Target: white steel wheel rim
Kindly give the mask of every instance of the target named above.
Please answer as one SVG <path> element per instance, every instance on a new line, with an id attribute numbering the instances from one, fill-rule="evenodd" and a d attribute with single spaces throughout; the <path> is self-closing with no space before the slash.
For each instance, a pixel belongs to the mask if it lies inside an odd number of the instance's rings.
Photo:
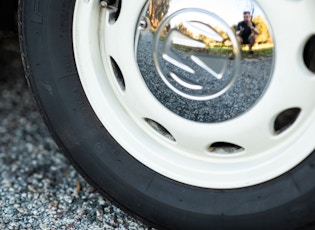
<path id="1" fill-rule="evenodd" d="M 194 186 L 217 189 L 229 189 L 250 186 L 265 182 L 281 175 L 301 163 L 315 148 L 315 115 L 314 111 L 315 83 L 315 77 L 306 67 L 303 61 L 303 49 L 308 39 L 315 34 L 315 16 L 312 11 L 315 7 L 315 2 L 310 0 L 296 1 L 282 1 L 272 2 L 260 0 L 256 2 L 263 8 L 271 23 L 277 45 L 273 78 L 264 96 L 252 109 L 241 116 L 225 122 L 212 124 L 198 123 L 184 119 L 171 112 L 158 102 L 148 89 L 138 69 L 135 57 L 134 38 L 139 16 L 146 1 L 122 1 L 120 15 L 115 23 L 108 23 L 108 9 L 100 7 L 100 0 L 77 0 L 74 14 L 73 33 L 74 51 L 77 68 L 83 88 L 92 107 L 102 124 L 126 151 L 139 161 L 156 172 L 179 182 Z M 280 135 L 274 135 L 273 124 L 277 115 L 288 108 L 300 108 L 301 112 L 298 118 L 290 128 Z M 243 146 L 245 150 L 239 154 L 227 155 L 211 154 L 208 150 L 209 144 L 223 141 Z M 144 119 L 151 119 L 163 125 L 176 138 L 174 142 L 154 131 Z M 111 56 L 117 62 L 124 77 L 126 90 L 122 91 L 116 80 L 111 63 Z M 284 32 L 289 30 L 298 22 L 287 12 L 294 12 L 306 18 L 304 27 L 295 26 L 294 38 Z M 286 13 L 279 18 L 279 9 Z M 284 26 L 283 21 L 288 22 Z"/>

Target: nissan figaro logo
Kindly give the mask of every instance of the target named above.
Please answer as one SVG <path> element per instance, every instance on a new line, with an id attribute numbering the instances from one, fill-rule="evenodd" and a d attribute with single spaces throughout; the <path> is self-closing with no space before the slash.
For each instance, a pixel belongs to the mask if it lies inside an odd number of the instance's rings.
<path id="1" fill-rule="evenodd" d="M 199 9 L 184 9 L 174 13 L 168 17 L 162 22 L 155 35 L 154 48 L 154 60 L 157 71 L 167 86 L 176 93 L 186 98 L 193 100 L 207 100 L 215 98 L 226 92 L 233 84 L 236 78 L 240 63 L 240 49 L 234 32 L 223 20 L 213 13 Z"/>

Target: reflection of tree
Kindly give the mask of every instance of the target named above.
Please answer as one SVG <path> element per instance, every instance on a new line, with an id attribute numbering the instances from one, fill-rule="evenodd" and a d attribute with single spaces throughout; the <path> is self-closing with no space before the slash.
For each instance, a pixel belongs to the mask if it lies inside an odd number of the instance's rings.
<path id="1" fill-rule="evenodd" d="M 232 44 L 226 32 L 223 31 L 218 28 L 214 28 L 209 25 L 206 25 L 209 27 L 209 31 L 213 30 L 212 31 L 217 34 L 222 38 L 222 41 L 218 41 L 213 38 L 212 36 L 208 36 L 195 30 L 190 30 L 190 29 L 186 27 L 184 23 L 181 23 L 177 25 L 176 29 L 189 38 L 196 41 L 200 42 L 206 46 L 204 47 L 196 47 L 187 43 L 187 46 L 183 45 L 173 45 L 173 47 L 179 50 L 186 52 L 195 52 L 214 55 L 222 56 L 226 57 L 227 56 L 231 56 L 233 53 L 233 49 Z"/>
<path id="2" fill-rule="evenodd" d="M 182 22 L 178 25 L 177 26 L 177 30 L 186 35 L 190 37 L 194 37 L 193 36 L 192 32 L 191 32 L 186 28 Z"/>
<path id="3" fill-rule="evenodd" d="M 177 30 L 191 38 L 192 38 L 195 40 L 200 41 L 205 44 L 209 47 L 218 46 L 227 46 L 232 45 L 229 43 L 231 43 L 227 34 L 227 33 L 220 29 L 216 27 L 214 28 L 209 25 L 208 24 L 209 28 L 210 29 L 214 31 L 218 34 L 220 35 L 223 40 L 224 41 L 217 41 L 213 39 L 213 38 L 200 33 L 198 33 L 191 31 L 182 23 L 181 22 L 178 26 L 177 24 Z"/>
<path id="4" fill-rule="evenodd" d="M 256 27 L 259 31 L 260 32 L 256 39 L 256 42 L 260 44 L 268 43 L 272 43 L 272 39 L 270 34 L 270 30 L 269 32 L 268 27 L 265 21 L 261 16 L 256 16 L 258 17 L 253 18 L 253 21 L 256 25 Z"/>
<path id="5" fill-rule="evenodd" d="M 150 1 L 149 10 L 149 21 L 150 19 L 152 29 L 156 30 L 158 27 L 161 21 L 166 15 L 168 13 L 170 0 L 152 0 Z"/>

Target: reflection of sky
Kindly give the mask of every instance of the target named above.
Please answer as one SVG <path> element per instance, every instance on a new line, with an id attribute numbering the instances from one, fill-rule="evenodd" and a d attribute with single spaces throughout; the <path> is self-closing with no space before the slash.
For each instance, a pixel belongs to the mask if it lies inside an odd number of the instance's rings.
<path id="1" fill-rule="evenodd" d="M 254 5 L 254 17 L 262 14 L 262 13 L 258 6 L 250 0 L 193 0 L 195 1 L 187 0 L 171 0 L 170 5 L 169 14 L 171 14 L 177 10 L 183 8 L 200 8 L 216 14 L 220 17 L 224 19 L 230 26 L 234 25 L 243 20 L 243 11 L 250 11 Z"/>

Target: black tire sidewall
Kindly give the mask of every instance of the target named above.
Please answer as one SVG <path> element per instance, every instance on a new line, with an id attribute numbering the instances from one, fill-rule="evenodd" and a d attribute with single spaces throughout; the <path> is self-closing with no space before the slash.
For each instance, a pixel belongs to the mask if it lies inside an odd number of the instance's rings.
<path id="1" fill-rule="evenodd" d="M 73 54 L 72 37 L 72 22 L 75 0 L 30 0 L 21 2 L 21 19 L 20 26 L 22 53 L 25 63 L 26 74 L 46 122 L 59 146 L 81 174 L 104 194 L 126 210 L 158 226 L 171 229 L 294 229 L 312 221 L 315 216 L 315 155 L 311 154 L 304 162 L 289 172 L 273 180 L 256 186 L 239 189 L 226 190 L 204 189 L 183 184 L 164 177 L 143 165 L 131 156 L 115 141 L 103 126 L 96 116 L 87 99 L 80 83 Z"/>

